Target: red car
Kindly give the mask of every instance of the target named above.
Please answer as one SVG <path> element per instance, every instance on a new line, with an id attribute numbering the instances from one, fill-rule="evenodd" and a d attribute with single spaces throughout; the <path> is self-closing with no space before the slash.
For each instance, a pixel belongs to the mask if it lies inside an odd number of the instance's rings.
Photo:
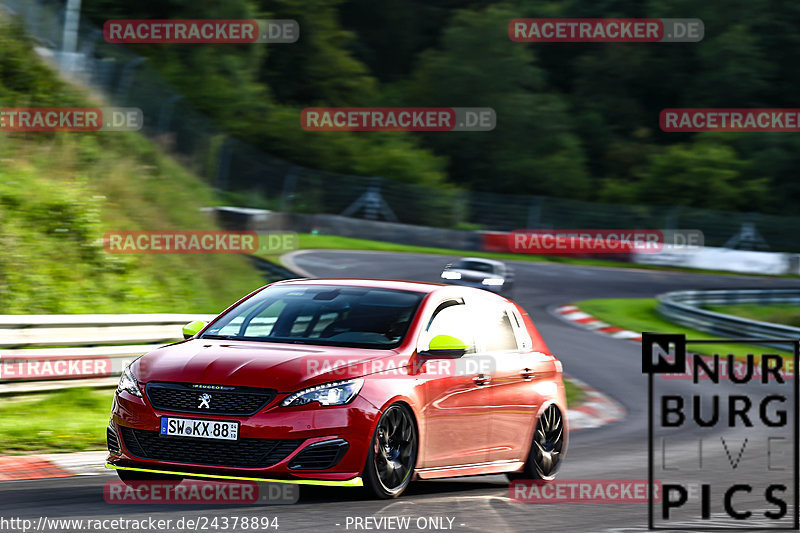
<path id="1" fill-rule="evenodd" d="M 209 324 L 193 323 L 183 329 L 186 340 L 157 349 L 136 360 L 124 372 L 115 396 L 108 431 L 109 464 L 125 482 L 143 479 L 195 477 L 235 478 L 346 486 L 366 485 L 377 498 L 400 496 L 411 480 L 498 473 L 544 480 L 554 479 L 567 445 L 566 403 L 561 364 L 548 350 L 527 313 L 516 304 L 500 296 L 474 288 L 388 280 L 316 279 L 278 282 L 255 291 L 225 311 Z"/>

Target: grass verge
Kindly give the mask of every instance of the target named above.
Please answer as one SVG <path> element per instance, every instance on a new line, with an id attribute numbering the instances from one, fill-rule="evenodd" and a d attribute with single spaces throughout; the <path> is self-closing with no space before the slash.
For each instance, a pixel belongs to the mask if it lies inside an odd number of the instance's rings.
<path id="1" fill-rule="evenodd" d="M 581 404 L 584 400 L 584 391 L 573 382 L 567 379 L 564 379 L 564 383 L 567 403 L 568 407 L 574 407 Z"/>
<path id="2" fill-rule="evenodd" d="M 133 132 L 0 132 L 0 312 L 6 314 L 183 312 L 188 313 L 215 313 L 264 283 L 261 277 L 246 257 L 229 255 L 142 254 L 134 255 L 107 253 L 103 246 L 103 236 L 110 231 L 143 230 L 212 230 L 219 229 L 202 208 L 217 205 L 220 200 L 212 187 L 140 134 Z M 0 15 L 0 107 L 80 107 L 100 105 L 88 93 L 61 80 L 33 51 L 33 43 L 18 22 L 11 23 Z M 197 161 L 192 168 L 199 173 L 203 166 Z"/>
<path id="3" fill-rule="evenodd" d="M 753 320 L 765 322 L 781 324 L 796 327 L 800 327 L 800 309 L 797 305 L 789 304 L 773 304 L 769 305 L 753 304 L 732 304 L 734 305 L 708 306 L 707 309 L 715 312 L 737 316 Z"/>
<path id="4" fill-rule="evenodd" d="M 113 394 L 113 389 L 74 388 L 49 393 L 4 397 L 0 403 L 0 454 L 41 453 L 69 452 L 105 449 L 106 443 L 105 429 L 108 423 Z"/>
<path id="5" fill-rule="evenodd" d="M 613 299 L 596 299 L 580 301 L 574 304 L 583 311 L 613 326 L 639 332 L 651 332 L 685 334 L 687 338 L 696 340 L 713 339 L 720 337 L 672 323 L 659 315 L 656 310 L 657 300 L 653 298 Z M 690 346 L 692 352 L 704 355 L 712 355 L 716 353 L 733 354 L 738 358 L 744 357 L 749 353 L 753 353 L 753 347 L 732 344 L 728 345 L 713 345 L 715 346 L 695 345 Z M 784 357 L 792 357 L 791 353 L 764 347 L 763 350 L 778 354 Z"/>

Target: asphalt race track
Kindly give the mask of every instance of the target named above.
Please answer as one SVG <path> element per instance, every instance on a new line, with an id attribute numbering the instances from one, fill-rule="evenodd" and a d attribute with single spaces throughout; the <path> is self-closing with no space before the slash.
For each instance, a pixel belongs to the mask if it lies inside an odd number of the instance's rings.
<path id="1" fill-rule="evenodd" d="M 519 503 L 509 500 L 508 485 L 502 475 L 441 481 L 416 482 L 398 501 L 371 501 L 358 489 L 302 487 L 300 501 L 294 505 L 243 506 L 159 505 L 111 505 L 103 500 L 103 484 L 117 477 L 112 472 L 100 475 L 32 481 L 0 483 L 0 516 L 36 519 L 43 515 L 52 518 L 162 518 L 236 516 L 278 517 L 279 531 L 333 532 L 362 530 L 347 527 L 347 518 L 410 516 L 412 527 L 407 531 L 418 531 L 414 522 L 420 517 L 450 517 L 454 531 L 521 531 L 630 532 L 647 530 L 647 505 L 642 503 Z M 603 297 L 648 297 L 673 289 L 800 287 L 798 280 L 710 275 L 521 262 L 515 263 L 516 281 L 513 297 L 530 313 L 552 351 L 563 360 L 565 372 L 616 398 L 629 412 L 624 420 L 601 428 L 572 432 L 560 479 L 647 479 L 647 380 L 641 372 L 640 345 L 607 337 L 576 327 L 550 314 L 553 307 L 583 299 Z M 442 256 L 366 252 L 322 251 L 296 254 L 294 264 L 319 277 L 364 277 L 438 281 L 441 268 L 454 258 Z M 715 458 L 709 458 L 703 480 L 730 484 L 730 469 L 715 468 Z M 744 496 L 736 500 L 754 511 L 773 507 L 755 493 L 751 500 Z M 764 442 L 754 442 L 741 459 L 755 461 L 766 453 Z M 677 380 L 664 385 L 668 390 L 685 391 L 686 383 Z M 688 451 L 684 462 L 674 463 L 690 471 L 696 461 Z M 752 528 L 762 527 L 763 517 L 756 513 L 746 523 Z M 695 446 L 695 435 L 688 431 L 685 436 L 686 447 Z M 691 522 L 689 529 L 700 528 L 699 522 Z"/>

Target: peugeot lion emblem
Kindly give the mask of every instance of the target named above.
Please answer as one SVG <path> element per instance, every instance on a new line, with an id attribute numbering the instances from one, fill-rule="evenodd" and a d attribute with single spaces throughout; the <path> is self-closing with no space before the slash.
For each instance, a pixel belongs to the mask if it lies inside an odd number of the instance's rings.
<path id="1" fill-rule="evenodd" d="M 205 408 L 210 409 L 211 394 L 203 393 L 197 399 L 201 402 L 200 403 L 197 408 L 199 409 L 201 408 Z"/>

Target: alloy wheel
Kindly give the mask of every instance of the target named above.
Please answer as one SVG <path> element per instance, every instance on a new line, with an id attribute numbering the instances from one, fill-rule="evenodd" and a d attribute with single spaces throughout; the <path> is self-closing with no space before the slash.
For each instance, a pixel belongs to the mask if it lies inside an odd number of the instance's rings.
<path id="1" fill-rule="evenodd" d="M 416 430 L 410 414 L 402 407 L 398 405 L 393 405 L 384 414 L 379 421 L 373 444 L 373 458 L 378 481 L 387 493 L 394 493 L 403 489 L 411 474 L 416 456 Z"/>
<path id="2" fill-rule="evenodd" d="M 534 464 L 538 477 L 544 480 L 552 480 L 557 472 L 560 463 L 564 440 L 564 429 L 562 413 L 555 405 L 551 405 L 544 410 L 539 419 L 534 435 L 532 451 Z"/>

